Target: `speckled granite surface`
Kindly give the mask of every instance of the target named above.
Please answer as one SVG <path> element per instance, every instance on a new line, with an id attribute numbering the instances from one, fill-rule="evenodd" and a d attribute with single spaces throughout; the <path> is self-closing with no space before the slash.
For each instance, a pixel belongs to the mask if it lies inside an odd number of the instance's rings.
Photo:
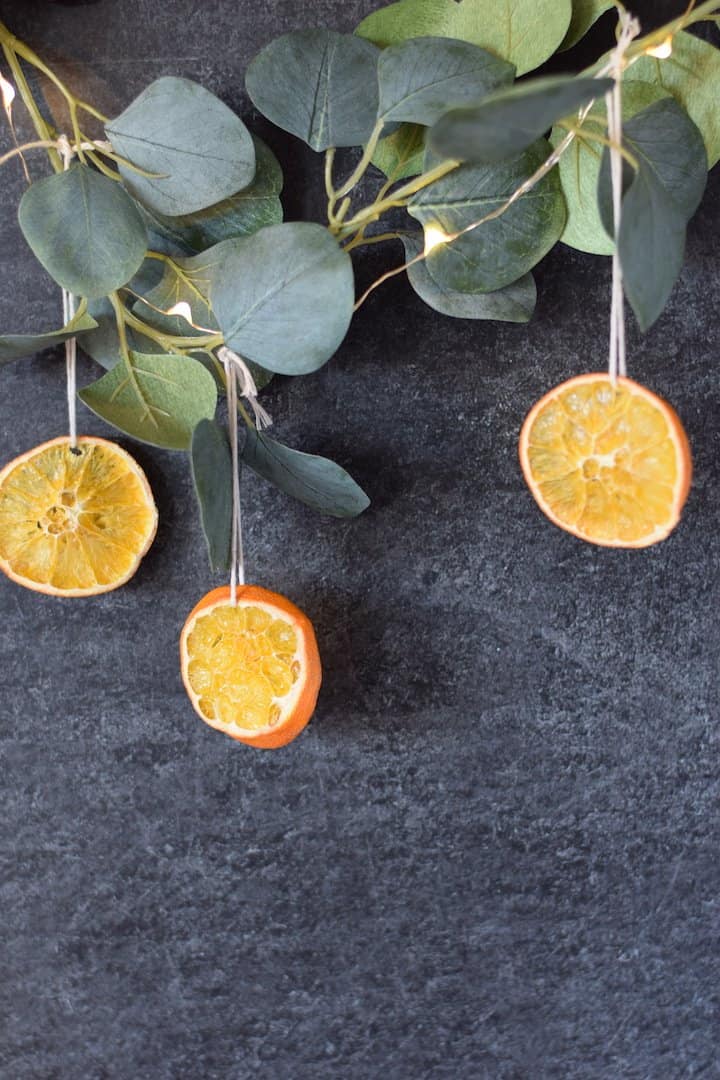
<path id="1" fill-rule="evenodd" d="M 515 438 L 526 410 L 551 384 L 605 362 L 608 263 L 559 247 L 540 268 L 538 313 L 528 328 L 444 320 L 424 307 L 400 278 L 366 305 L 334 362 L 312 378 L 279 381 L 267 398 L 280 436 L 297 447 L 329 453 L 350 468 L 374 498 L 371 510 L 355 523 L 324 521 L 250 477 L 245 500 L 252 577 L 293 597 L 315 620 L 325 661 L 325 683 L 315 721 L 295 745 L 271 756 L 234 744 L 201 725 L 188 706 L 177 671 L 176 636 L 188 610 L 211 584 L 183 457 L 134 445 L 157 494 L 162 520 L 157 542 L 131 586 L 101 599 L 61 603 L 0 582 L 2 695 L 0 1074 L 8 1080 L 580 1080 L 720 1077 L 720 930 L 718 645 L 717 589 L 720 555 L 718 174 L 689 233 L 688 261 L 667 313 L 644 341 L 631 331 L 631 372 L 675 403 L 693 442 L 697 475 L 684 520 L 669 542 L 641 554 L 596 550 L 555 529 L 539 515 L 518 473 Z M 77 61 L 76 72 L 115 108 L 161 72 L 201 79 L 249 116 L 241 85 L 245 64 L 279 30 L 309 23 L 351 28 L 372 3 L 101 2 L 69 6 L 4 1 L 1 16 L 35 44 Z M 60 356 L 48 353 L 0 373 L 0 459 L 64 430 Z M 53 286 L 33 263 L 12 221 L 20 170 L 6 169 L 0 180 L 0 313 L 5 331 L 52 325 L 59 306 Z M 292 140 L 259 124 L 288 170 L 287 215 L 319 217 L 319 162 Z M 371 248 L 358 271 L 364 282 L 400 254 Z M 684 4 L 642 4 L 657 16 Z M 85 430 L 105 430 L 85 412 Z"/>

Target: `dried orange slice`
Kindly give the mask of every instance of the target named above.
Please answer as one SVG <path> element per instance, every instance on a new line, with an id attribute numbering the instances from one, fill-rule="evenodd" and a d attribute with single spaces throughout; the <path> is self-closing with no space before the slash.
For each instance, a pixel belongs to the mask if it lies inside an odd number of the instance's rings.
<path id="1" fill-rule="evenodd" d="M 156 534 L 158 515 L 148 482 L 138 463 L 118 445 L 97 437 L 79 437 L 75 451 L 65 436 L 29 450 L 5 466 L 0 473 L 0 569 L 14 581 L 33 590 L 57 596 L 91 596 L 115 589 L 131 579 Z"/>
<path id="2" fill-rule="evenodd" d="M 587 374 L 572 379 L 554 388 L 533 407 L 523 424 L 519 448 L 522 470 L 532 493 L 542 510 L 556 525 L 589 542 L 607 547 L 641 548 L 665 539 L 677 524 L 690 487 L 692 468 L 689 442 L 677 414 L 665 401 L 634 381 L 621 376 L 614 385 L 606 374 Z"/>
<path id="3" fill-rule="evenodd" d="M 182 677 L 188 694 L 197 713 L 207 724 L 237 740 L 262 748 L 275 748 L 288 744 L 305 727 L 314 710 L 321 681 L 321 666 L 314 630 L 307 616 L 283 596 L 256 586 L 239 586 L 235 605 L 230 598 L 230 587 L 224 586 L 209 592 L 192 611 L 183 628 L 180 645 Z"/>

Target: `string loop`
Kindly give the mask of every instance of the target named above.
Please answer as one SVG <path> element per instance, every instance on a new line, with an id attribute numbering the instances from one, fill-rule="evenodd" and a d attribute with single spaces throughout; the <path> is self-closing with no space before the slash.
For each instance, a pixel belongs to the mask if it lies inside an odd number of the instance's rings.
<path id="1" fill-rule="evenodd" d="M 77 342 L 75 336 L 65 340 L 66 378 L 66 384 L 68 415 L 69 439 L 71 450 L 77 450 L 77 377 L 76 373 L 77 349 Z M 75 150 L 65 134 L 59 134 L 57 142 L 57 146 L 65 172 L 69 169 Z M 64 325 L 68 324 L 75 315 L 75 296 L 63 287 L 62 296 Z"/>
<path id="2" fill-rule="evenodd" d="M 622 118 L 622 79 L 627 48 L 640 31 L 639 22 L 620 5 L 619 10 L 619 33 L 616 47 L 611 56 L 610 73 L 613 79 L 613 86 L 606 96 L 612 191 L 614 246 L 612 261 L 612 277 L 609 352 L 608 364 L 609 376 L 614 386 L 618 376 L 625 377 L 627 372 L 623 277 L 619 251 L 619 245 L 621 222 L 623 161 L 622 154 L 623 123 Z"/>
<path id="3" fill-rule="evenodd" d="M 257 399 L 258 391 L 250 369 L 242 357 L 226 346 L 222 346 L 217 354 L 224 367 L 226 378 L 228 410 L 228 423 L 232 464 L 232 513 L 230 597 L 233 604 L 237 603 L 237 588 L 245 584 L 245 573 L 240 490 L 240 469 L 238 439 L 238 396 L 245 397 L 252 410 L 257 429 L 262 430 L 272 425 L 272 419 Z"/>

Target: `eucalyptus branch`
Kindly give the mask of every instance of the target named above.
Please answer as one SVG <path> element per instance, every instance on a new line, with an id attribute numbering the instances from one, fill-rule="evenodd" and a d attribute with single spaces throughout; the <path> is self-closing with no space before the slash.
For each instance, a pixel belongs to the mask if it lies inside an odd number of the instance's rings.
<path id="1" fill-rule="evenodd" d="M 449 160 L 443 162 L 400 187 L 390 196 L 377 200 L 371 205 L 360 211 L 345 223 L 342 231 L 352 232 L 365 223 L 369 223 L 379 218 L 386 210 L 396 206 L 405 205 L 407 200 L 418 191 L 448 174 L 460 165 L 459 161 Z"/>
<path id="2" fill-rule="evenodd" d="M 361 157 L 356 167 L 337 192 L 337 198 L 347 195 L 357 184 L 364 174 L 370 164 L 382 132 L 384 125 L 384 121 L 378 119 L 365 147 Z"/>
<path id="3" fill-rule="evenodd" d="M 11 37 L 2 23 L 0 23 L 0 40 L 4 55 L 15 81 L 16 86 L 21 98 L 27 109 L 40 140 L 55 143 L 53 138 L 54 132 L 46 122 L 36 102 L 17 57 L 6 41 L 5 36 Z M 57 172 L 62 171 L 63 166 L 57 149 L 48 148 L 48 153 L 52 167 Z"/>
<path id="4" fill-rule="evenodd" d="M 49 148 L 53 147 L 57 148 L 57 140 L 47 140 L 46 139 L 33 141 L 19 145 L 4 154 L 0 157 L 0 167 L 15 156 L 22 156 L 26 151 L 37 148 Z"/>

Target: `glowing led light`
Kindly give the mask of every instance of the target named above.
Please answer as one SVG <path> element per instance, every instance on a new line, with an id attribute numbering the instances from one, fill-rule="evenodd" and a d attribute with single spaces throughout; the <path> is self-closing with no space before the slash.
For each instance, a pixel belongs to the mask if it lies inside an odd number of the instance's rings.
<path id="1" fill-rule="evenodd" d="M 186 302 L 182 301 L 177 303 L 166 311 L 166 315 L 177 315 L 185 319 L 190 325 L 194 325 L 192 321 L 192 313 L 190 305 Z"/>
<path id="2" fill-rule="evenodd" d="M 16 93 L 14 86 L 9 82 L 0 73 L 0 95 L 2 98 L 2 103 L 5 111 L 9 116 Z"/>
<path id="3" fill-rule="evenodd" d="M 191 326 L 195 329 L 211 335 L 216 331 L 206 328 L 194 323 L 192 319 L 192 310 L 189 304 L 184 301 L 180 301 L 170 308 L 162 312 L 169 316 L 178 316 L 183 318 Z"/>
<path id="4" fill-rule="evenodd" d="M 438 246 L 449 241 L 452 238 L 446 234 L 440 229 L 434 226 L 430 226 L 425 229 L 424 238 L 424 254 L 427 255 Z"/>
<path id="5" fill-rule="evenodd" d="M 668 36 L 661 44 L 652 48 L 646 50 L 646 54 L 659 59 L 664 59 L 669 58 L 672 54 L 673 48 L 672 41 L 672 37 Z"/>

